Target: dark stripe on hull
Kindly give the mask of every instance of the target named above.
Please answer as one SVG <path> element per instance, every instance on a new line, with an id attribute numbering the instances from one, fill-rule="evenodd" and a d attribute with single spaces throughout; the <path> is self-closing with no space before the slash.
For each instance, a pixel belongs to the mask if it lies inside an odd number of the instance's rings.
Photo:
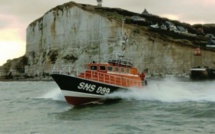
<path id="1" fill-rule="evenodd" d="M 110 99 L 103 99 L 89 98 L 75 97 L 65 96 L 65 98 L 67 102 L 68 103 L 74 106 L 88 105 L 91 104 L 102 104 L 100 103 L 105 104 L 112 104 L 120 101 L 121 99 L 122 98 Z"/>
<path id="2" fill-rule="evenodd" d="M 95 98 L 91 98 L 77 97 L 65 96 L 65 98 L 67 102 L 68 103 L 75 106 L 81 105 L 91 102 L 98 101 L 101 99 Z"/>

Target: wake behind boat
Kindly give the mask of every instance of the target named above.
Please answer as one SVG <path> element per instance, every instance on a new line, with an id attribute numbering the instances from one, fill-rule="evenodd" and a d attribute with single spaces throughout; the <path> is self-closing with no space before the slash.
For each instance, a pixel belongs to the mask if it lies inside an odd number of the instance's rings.
<path id="1" fill-rule="evenodd" d="M 108 60 L 109 61 L 105 63 L 101 63 L 93 61 L 87 64 L 87 69 L 81 73 L 75 76 L 73 75 L 59 73 L 55 73 L 51 74 L 52 77 L 58 85 L 62 91 L 63 94 L 67 102 L 72 105 L 76 106 L 85 104 L 96 101 L 104 101 L 108 99 L 104 96 L 120 90 L 128 90 L 129 87 L 137 87 L 141 88 L 145 85 L 144 80 L 145 82 L 145 74 L 143 73 L 140 75 L 138 72 L 137 68 L 135 68 L 130 60 L 126 59 L 122 55 L 118 55 L 116 59 L 112 59 Z"/>

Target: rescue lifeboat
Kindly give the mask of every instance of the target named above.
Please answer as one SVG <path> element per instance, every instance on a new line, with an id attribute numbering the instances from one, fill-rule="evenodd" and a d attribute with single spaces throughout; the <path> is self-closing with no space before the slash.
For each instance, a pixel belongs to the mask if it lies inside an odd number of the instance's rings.
<path id="1" fill-rule="evenodd" d="M 93 61 L 85 65 L 87 66 L 86 70 L 82 72 L 77 75 L 73 75 L 58 73 L 52 73 L 51 75 L 60 88 L 67 102 L 72 105 L 75 106 L 86 104 L 93 102 L 105 101 L 108 100 L 105 96 L 105 95 L 113 93 L 120 90 L 128 90 L 129 87 L 136 87 L 140 88 L 144 86 L 145 84 L 144 79 L 145 81 L 145 74 L 143 73 L 140 75 L 138 72 L 137 68 L 133 67 L 132 61 L 127 59 L 121 58 L 124 56 L 118 56 L 117 58 L 108 60 L 108 62 L 102 63 L 97 62 Z"/>

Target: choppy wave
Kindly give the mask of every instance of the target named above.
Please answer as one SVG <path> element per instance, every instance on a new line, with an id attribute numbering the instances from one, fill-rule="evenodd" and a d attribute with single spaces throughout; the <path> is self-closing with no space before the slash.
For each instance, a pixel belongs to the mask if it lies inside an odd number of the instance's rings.
<path id="1" fill-rule="evenodd" d="M 131 100 L 131 99 L 136 100 L 148 100 L 166 102 L 181 102 L 190 101 L 205 102 L 203 101 L 210 102 L 215 102 L 215 81 L 201 81 L 197 82 L 187 81 L 179 81 L 178 79 L 172 78 L 164 78 L 166 79 L 159 80 L 155 80 L 149 81 L 149 85 L 141 89 L 133 88 L 129 89 L 131 90 L 117 92 L 110 95 L 107 95 L 107 97 L 114 98 L 120 97 L 119 98 Z"/>
<path id="2" fill-rule="evenodd" d="M 215 117 L 215 93 L 215 81 L 196 82 L 180 81 L 176 79 L 171 79 L 167 78 L 162 80 L 148 80 L 149 85 L 140 90 L 133 88 L 126 92 L 120 92 L 107 96 L 110 97 L 120 97 L 126 100 L 132 99 L 132 101 L 123 101 L 109 105 L 89 106 L 78 108 L 73 108 L 64 102 L 64 98 L 59 88 L 55 83 L 51 82 L 0 82 L 1 89 L 0 102 L 1 112 L 0 117 L 0 121 L 5 122 L 0 125 L 0 133 L 3 134 L 14 133 L 18 134 L 29 133 L 47 133 L 58 134 L 63 132 L 66 133 L 79 133 L 129 133 L 158 133 L 173 134 L 171 133 L 202 134 L 204 133 L 209 134 L 215 133 L 214 123 Z M 164 102 L 183 102 L 181 103 L 162 103 Z M 153 100 L 151 101 L 137 101 L 139 100 Z"/>

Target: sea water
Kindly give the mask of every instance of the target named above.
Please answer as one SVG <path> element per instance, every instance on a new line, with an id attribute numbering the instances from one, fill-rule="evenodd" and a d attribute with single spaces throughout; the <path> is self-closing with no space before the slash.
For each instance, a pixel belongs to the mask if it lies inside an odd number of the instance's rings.
<path id="1" fill-rule="evenodd" d="M 202 81 L 196 82 L 185 79 L 167 78 L 161 79 L 152 79 L 148 80 L 148 85 L 142 89 L 131 88 L 129 91 L 119 92 L 105 96 L 109 98 L 119 97 L 123 100 L 106 104 L 89 105 L 78 107 L 74 107 L 67 104 L 60 90 L 55 82 L 45 82 L 41 81 L 33 82 L 0 82 L 0 134 L 64 134 L 68 133 L 73 134 L 151 134 L 211 134 L 215 133 L 215 81 Z"/>

